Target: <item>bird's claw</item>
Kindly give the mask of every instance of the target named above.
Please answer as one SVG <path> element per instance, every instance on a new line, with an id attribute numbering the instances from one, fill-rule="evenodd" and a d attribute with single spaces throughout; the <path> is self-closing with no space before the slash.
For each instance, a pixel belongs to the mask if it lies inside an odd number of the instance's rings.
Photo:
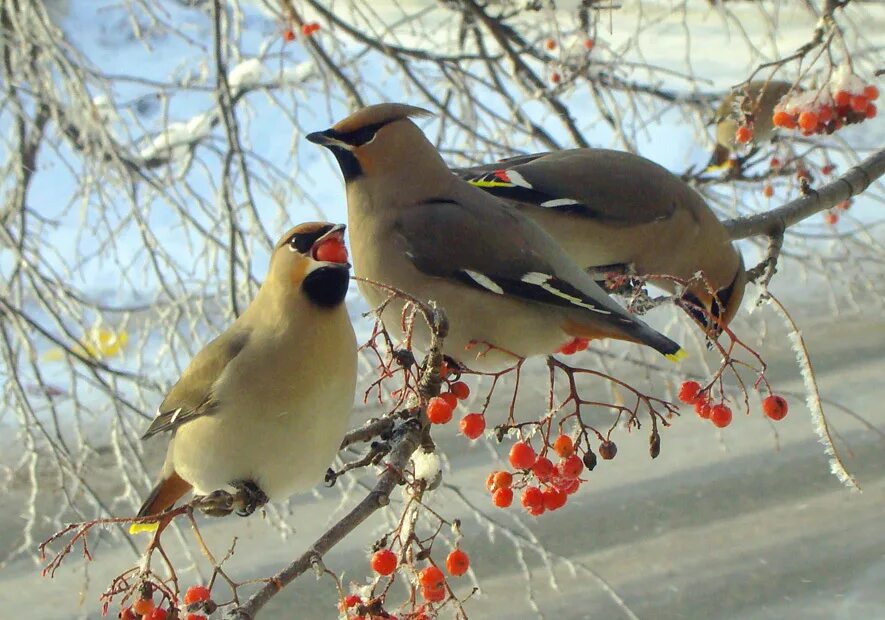
<path id="1" fill-rule="evenodd" d="M 245 481 L 239 481 L 232 484 L 237 490 L 237 495 L 243 506 L 237 512 L 238 515 L 243 517 L 251 515 L 257 509 L 268 503 L 269 499 L 267 496 L 255 482 L 249 480 Z"/>
<path id="2" fill-rule="evenodd" d="M 230 493 L 224 490 L 216 490 L 209 494 L 198 498 L 197 506 L 199 510 L 208 516 L 215 517 L 221 517 L 229 515 L 234 510 L 234 496 Z"/>

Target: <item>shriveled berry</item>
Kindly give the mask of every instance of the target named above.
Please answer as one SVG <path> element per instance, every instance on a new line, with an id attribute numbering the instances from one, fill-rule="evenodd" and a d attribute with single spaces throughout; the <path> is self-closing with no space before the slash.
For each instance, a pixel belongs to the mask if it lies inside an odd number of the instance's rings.
<path id="1" fill-rule="evenodd" d="M 419 583 L 422 587 L 435 588 L 440 588 L 444 586 L 445 580 L 444 574 L 442 572 L 437 566 L 432 565 L 422 569 L 419 573 Z"/>
<path id="2" fill-rule="evenodd" d="M 136 614 L 141 615 L 145 615 L 151 612 L 155 607 L 153 600 L 149 598 L 140 598 L 135 601 L 132 606 L 132 611 Z"/>
<path id="3" fill-rule="evenodd" d="M 188 587 L 183 600 L 186 606 L 193 603 L 202 602 L 210 599 L 211 595 L 210 591 L 207 587 L 200 585 Z"/>
<path id="4" fill-rule="evenodd" d="M 545 510 L 552 511 L 556 510 L 564 506 L 567 500 L 567 494 L 559 489 L 550 487 L 544 490 L 543 493 L 543 503 Z"/>
<path id="5" fill-rule="evenodd" d="M 574 452 L 574 445 L 572 439 L 566 435 L 561 435 L 554 441 L 553 448 L 554 452 L 561 457 L 564 458 L 571 456 Z"/>
<path id="6" fill-rule="evenodd" d="M 371 560 L 371 566 L 374 571 L 383 576 L 391 575 L 395 570 L 397 565 L 397 557 L 390 549 L 382 549 L 373 553 Z"/>
<path id="7" fill-rule="evenodd" d="M 530 469 L 537 459 L 535 451 L 531 446 L 521 441 L 514 444 L 511 449 L 509 455 L 509 461 L 512 467 L 516 469 Z"/>
<path id="8" fill-rule="evenodd" d="M 539 457 L 531 468 L 533 475 L 541 482 L 547 482 L 551 477 L 553 470 L 553 464 L 547 457 Z"/>
<path id="9" fill-rule="evenodd" d="M 771 419 L 777 421 L 781 420 L 788 414 L 788 403 L 784 398 L 778 395 L 771 395 L 762 400 L 762 405 L 764 414 Z"/>
<path id="10" fill-rule="evenodd" d="M 482 435 L 485 429 L 485 419 L 483 415 L 479 413 L 472 413 L 463 417 L 460 422 L 460 427 L 461 433 L 471 440 L 476 439 Z"/>
<path id="11" fill-rule="evenodd" d="M 710 419 L 714 425 L 720 428 L 725 428 L 732 422 L 732 411 L 727 405 L 719 403 L 713 406 L 710 415 Z"/>
<path id="12" fill-rule="evenodd" d="M 513 499 L 513 492 L 511 488 L 500 488 L 493 491 L 492 498 L 493 503 L 496 507 L 503 508 L 509 507 L 512 503 Z"/>
<path id="13" fill-rule="evenodd" d="M 697 401 L 702 389 L 700 384 L 695 381 L 686 381 L 681 384 L 678 395 L 678 399 L 682 402 L 688 404 L 693 404 Z"/>
<path id="14" fill-rule="evenodd" d="M 460 549 L 455 549 L 446 557 L 446 570 L 453 576 L 460 576 L 467 572 L 469 565 L 469 557 L 467 553 Z"/>
<path id="15" fill-rule="evenodd" d="M 423 598 L 429 602 L 439 602 L 445 599 L 446 595 L 445 588 L 441 586 L 436 588 L 423 586 L 421 588 L 421 594 Z"/>
<path id="16" fill-rule="evenodd" d="M 735 139 L 737 143 L 742 144 L 749 143 L 753 136 L 753 132 L 751 128 L 745 125 L 738 127 L 735 133 Z"/>
<path id="17" fill-rule="evenodd" d="M 455 395 L 458 400 L 464 400 L 468 398 L 470 394 L 470 390 L 468 385 L 462 381 L 458 381 L 450 384 L 450 392 Z"/>
<path id="18" fill-rule="evenodd" d="M 604 440 L 600 445 L 598 450 L 601 457 L 606 460 L 611 460 L 616 456 L 617 452 L 617 446 L 613 441 L 609 440 Z"/>
<path id="19" fill-rule="evenodd" d="M 450 421 L 453 415 L 453 408 L 445 399 L 438 397 L 434 397 L 429 400 L 427 407 L 427 416 L 431 423 L 436 424 L 444 424 Z"/>
<path id="20" fill-rule="evenodd" d="M 596 454 L 589 450 L 584 454 L 583 462 L 588 471 L 592 471 L 595 467 L 597 463 L 597 459 Z"/>
<path id="21" fill-rule="evenodd" d="M 584 466 L 582 460 L 578 456 L 573 454 L 573 455 L 561 461 L 559 465 L 559 469 L 563 477 L 570 479 L 577 478 L 582 473 Z"/>

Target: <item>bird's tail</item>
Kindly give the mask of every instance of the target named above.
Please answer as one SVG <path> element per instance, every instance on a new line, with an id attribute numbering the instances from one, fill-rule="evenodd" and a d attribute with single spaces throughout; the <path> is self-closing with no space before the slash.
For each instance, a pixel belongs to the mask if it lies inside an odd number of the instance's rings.
<path id="1" fill-rule="evenodd" d="M 610 338 L 643 344 L 654 349 L 671 361 L 679 361 L 685 358 L 687 354 L 681 346 L 637 319 L 632 319 L 624 322 L 616 327 L 612 325 L 604 327 L 569 320 L 563 325 L 563 329 L 569 336 L 592 340 L 600 338 Z"/>
<path id="2" fill-rule="evenodd" d="M 163 478 L 156 484 L 138 512 L 137 517 L 145 517 L 158 515 L 174 505 L 177 500 L 191 490 L 191 485 L 180 477 L 174 471 L 169 475 Z M 152 532 L 158 529 L 161 520 L 147 522 L 133 523 L 128 530 L 131 535 L 142 532 Z"/>

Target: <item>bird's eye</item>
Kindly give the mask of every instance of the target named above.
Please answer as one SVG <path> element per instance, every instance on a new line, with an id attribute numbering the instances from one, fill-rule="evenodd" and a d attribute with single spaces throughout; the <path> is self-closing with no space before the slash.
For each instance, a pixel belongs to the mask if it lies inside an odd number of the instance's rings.
<path id="1" fill-rule="evenodd" d="M 292 235 L 287 242 L 291 251 L 298 252 L 302 254 L 309 254 L 311 249 L 318 239 L 331 230 L 332 226 L 324 226 L 320 228 L 309 232 L 297 232 Z"/>

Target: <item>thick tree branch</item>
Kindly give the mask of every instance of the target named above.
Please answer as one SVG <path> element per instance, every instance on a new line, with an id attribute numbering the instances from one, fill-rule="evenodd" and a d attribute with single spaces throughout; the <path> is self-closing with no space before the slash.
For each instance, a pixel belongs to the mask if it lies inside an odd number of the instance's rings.
<path id="1" fill-rule="evenodd" d="M 732 239 L 736 240 L 760 235 L 777 236 L 791 226 L 821 211 L 833 207 L 839 203 L 863 192 L 876 180 L 885 173 L 885 148 L 878 151 L 834 181 L 801 197 L 773 210 L 751 216 L 728 220 L 723 223 Z"/>

